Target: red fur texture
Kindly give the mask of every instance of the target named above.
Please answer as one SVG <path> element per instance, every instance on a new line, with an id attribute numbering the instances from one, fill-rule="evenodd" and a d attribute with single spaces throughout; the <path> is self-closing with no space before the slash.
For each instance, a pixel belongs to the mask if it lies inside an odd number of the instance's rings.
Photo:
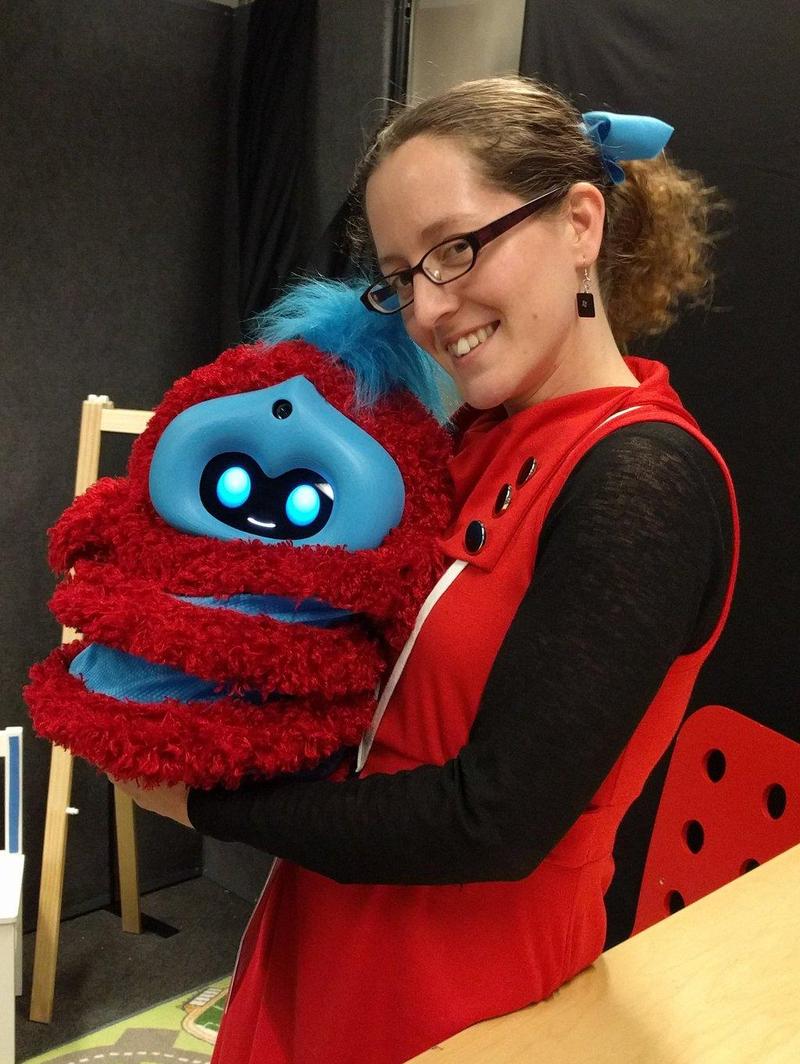
<path id="1" fill-rule="evenodd" d="M 246 777 L 271 777 L 311 770 L 344 747 L 356 745 L 370 720 L 377 689 L 410 632 L 419 608 L 444 566 L 438 542 L 450 516 L 451 490 L 446 468 L 451 446 L 449 436 L 413 396 L 398 390 L 367 407 L 356 404 L 353 373 L 333 357 L 299 340 L 273 345 L 241 345 L 177 382 L 167 393 L 132 450 L 126 478 L 102 478 L 72 504 L 50 532 L 50 564 L 57 573 L 67 573 L 50 603 L 57 620 L 83 632 L 83 640 L 59 649 L 33 668 L 25 694 L 37 732 L 121 779 L 139 779 L 144 785 L 182 781 L 193 787 L 236 786 Z M 149 501 L 148 480 L 153 452 L 166 426 L 182 411 L 205 400 L 269 387 L 302 373 L 329 402 L 378 441 L 398 464 L 405 484 L 405 506 L 401 521 L 375 550 L 350 551 L 343 547 L 272 544 L 253 539 L 222 540 L 180 532 L 163 521 Z M 92 641 L 215 683 L 228 694 L 216 701 L 139 703 L 89 691 L 68 669 L 73 656 Z M 326 629 L 181 601 L 174 596 L 229 596 L 248 593 L 320 600 L 355 615 Z"/>

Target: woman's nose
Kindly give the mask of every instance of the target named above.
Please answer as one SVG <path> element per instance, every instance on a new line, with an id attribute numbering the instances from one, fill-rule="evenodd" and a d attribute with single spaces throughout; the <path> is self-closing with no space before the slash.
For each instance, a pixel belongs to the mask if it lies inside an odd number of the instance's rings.
<path id="1" fill-rule="evenodd" d="M 444 285 L 437 284 L 421 272 L 414 277 L 414 301 L 411 308 L 418 324 L 425 328 L 432 328 L 441 318 L 454 310 L 458 305 L 457 282 Z"/>

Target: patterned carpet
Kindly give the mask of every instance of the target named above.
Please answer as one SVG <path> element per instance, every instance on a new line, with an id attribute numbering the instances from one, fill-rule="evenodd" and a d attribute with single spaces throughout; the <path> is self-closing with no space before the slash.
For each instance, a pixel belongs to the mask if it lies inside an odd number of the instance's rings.
<path id="1" fill-rule="evenodd" d="M 23 1064 L 148 1064 L 208 1064 L 225 1004 L 229 980 L 226 976 L 145 1011 L 27 1060 Z"/>

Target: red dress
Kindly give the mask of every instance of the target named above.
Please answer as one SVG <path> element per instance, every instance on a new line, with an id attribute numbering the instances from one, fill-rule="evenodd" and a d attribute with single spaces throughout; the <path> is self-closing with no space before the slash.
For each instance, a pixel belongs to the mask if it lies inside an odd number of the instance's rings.
<path id="1" fill-rule="evenodd" d="M 605 938 L 604 896 L 613 875 L 612 849 L 618 825 L 677 731 L 698 673 L 721 632 L 729 610 L 738 558 L 738 524 L 732 484 L 724 463 L 669 385 L 665 366 L 647 359 L 627 358 L 640 386 L 595 389 L 549 400 L 502 420 L 496 411 L 480 416 L 468 430 L 452 468 L 458 491 L 459 516 L 444 544 L 448 556 L 469 562 L 428 614 L 382 720 L 363 775 L 445 763 L 464 746 L 496 653 L 533 574 L 538 536 L 551 505 L 582 455 L 607 433 L 638 420 L 676 423 L 701 441 L 720 464 L 730 491 L 734 528 L 733 562 L 724 607 L 713 634 L 700 649 L 676 659 L 624 751 L 577 822 L 531 875 L 521 881 L 442 886 L 343 885 L 287 861 L 281 862 L 258 905 L 244 939 L 213 1062 L 219 1064 L 398 1064 L 480 1020 L 513 1011 L 545 997 L 600 956 Z M 475 555 L 464 548 L 465 529 L 477 519 L 485 524 L 486 545 Z M 500 486 L 513 485 L 512 504 L 496 518 L 492 513 Z M 536 471 L 515 488 L 521 468 L 535 457 Z"/>

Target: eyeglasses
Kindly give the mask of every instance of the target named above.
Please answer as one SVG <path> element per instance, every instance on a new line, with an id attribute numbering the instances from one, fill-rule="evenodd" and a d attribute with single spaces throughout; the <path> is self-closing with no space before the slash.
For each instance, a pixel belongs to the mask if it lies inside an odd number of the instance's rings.
<path id="1" fill-rule="evenodd" d="M 413 277 L 421 272 L 434 284 L 445 285 L 468 273 L 473 268 L 479 251 L 491 241 L 547 205 L 558 195 L 567 190 L 559 186 L 522 205 L 498 219 L 475 231 L 451 237 L 430 249 L 416 265 L 384 276 L 370 286 L 359 298 L 368 309 L 383 314 L 393 314 L 410 305 L 414 300 Z"/>

